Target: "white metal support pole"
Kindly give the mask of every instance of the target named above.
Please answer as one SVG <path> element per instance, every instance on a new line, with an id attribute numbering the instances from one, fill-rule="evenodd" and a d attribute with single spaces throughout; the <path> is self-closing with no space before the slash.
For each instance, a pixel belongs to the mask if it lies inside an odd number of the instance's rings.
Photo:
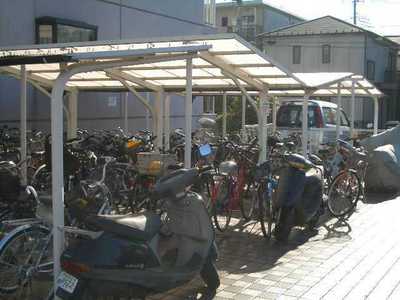
<path id="1" fill-rule="evenodd" d="M 310 95 L 311 94 L 307 91 L 306 91 L 303 102 L 302 119 L 302 151 L 304 156 L 307 156 L 308 150 L 309 133 L 308 124 L 308 103 Z"/>
<path id="2" fill-rule="evenodd" d="M 191 157 L 192 141 L 191 137 L 192 131 L 192 69 L 193 67 L 192 62 L 192 58 L 188 58 L 186 61 L 186 83 L 185 116 L 185 151 L 184 164 L 185 168 L 191 168 Z"/>
<path id="3" fill-rule="evenodd" d="M 149 130 L 150 130 L 150 113 L 148 109 L 146 109 L 145 115 L 146 129 Z M 150 94 L 148 91 L 146 94 L 146 99 L 148 104 L 150 104 Z M 152 130 L 155 130 L 155 128 L 152 128 Z"/>
<path id="4" fill-rule="evenodd" d="M 268 92 L 266 91 L 261 91 L 260 94 L 259 108 L 261 117 L 259 121 L 259 140 L 260 150 L 259 163 L 265 162 L 267 158 L 267 124 L 268 102 Z"/>
<path id="5" fill-rule="evenodd" d="M 374 127 L 373 131 L 374 135 L 378 134 L 378 130 L 379 112 L 379 100 L 377 96 L 373 97 L 374 105 Z"/>
<path id="6" fill-rule="evenodd" d="M 225 91 L 223 94 L 222 115 L 222 136 L 223 138 L 226 137 L 227 125 L 227 95 Z"/>
<path id="7" fill-rule="evenodd" d="M 165 150 L 169 150 L 170 148 L 170 138 L 169 140 L 170 134 L 170 104 L 171 98 L 170 94 L 167 94 L 165 98 L 164 107 L 164 125 L 165 143 Z"/>
<path id="8" fill-rule="evenodd" d="M 354 136 L 354 130 L 355 112 L 355 86 L 356 84 L 354 80 L 352 81 L 351 94 L 351 113 L 350 130 L 350 137 L 353 138 Z"/>
<path id="9" fill-rule="evenodd" d="M 68 93 L 68 110 L 66 118 L 67 118 L 67 135 L 68 139 L 71 139 L 76 138 L 77 134 L 78 122 L 78 90 L 72 90 L 72 91 Z"/>
<path id="10" fill-rule="evenodd" d="M 247 140 L 247 136 L 245 128 L 246 122 L 246 108 L 247 104 L 246 101 L 246 97 L 243 93 L 242 96 L 242 111 L 241 120 L 242 138 L 243 142 L 246 142 Z"/>
<path id="11" fill-rule="evenodd" d="M 156 143 L 156 151 L 158 151 L 163 148 L 163 114 L 163 107 L 164 95 L 163 91 L 157 91 L 156 94 L 155 103 L 157 115 L 156 114 L 157 121 L 156 125 L 157 123 L 156 136 L 157 136 Z"/>
<path id="12" fill-rule="evenodd" d="M 22 181 L 23 185 L 27 185 L 27 166 L 26 162 L 27 154 L 27 74 L 25 65 L 21 65 L 21 78 L 20 85 L 21 89 L 20 96 L 20 136 L 21 158 L 22 163 L 21 165 Z"/>
<path id="13" fill-rule="evenodd" d="M 125 134 L 128 134 L 129 128 L 129 122 L 128 115 L 129 117 L 128 109 L 129 93 L 127 92 L 125 93 L 124 94 L 124 130 Z"/>
<path id="14" fill-rule="evenodd" d="M 342 100 L 341 89 L 341 85 L 339 82 L 338 86 L 337 99 L 337 103 L 336 122 L 336 139 L 339 139 L 341 134 L 341 114 Z"/>
<path id="15" fill-rule="evenodd" d="M 71 75 L 66 72 L 61 72 L 59 76 L 56 80 L 52 90 L 51 99 L 51 142 L 52 148 L 51 155 L 52 166 L 51 170 L 52 174 L 52 192 L 53 214 L 53 245 L 54 265 L 53 269 L 54 279 L 54 287 L 58 286 L 57 285 L 56 279 L 61 270 L 60 261 L 60 257 L 62 253 L 64 244 L 64 191 L 63 142 L 63 94 L 66 83 Z"/>
<path id="16" fill-rule="evenodd" d="M 274 97 L 272 100 L 272 131 L 275 135 L 277 124 L 277 103 L 278 99 Z"/>

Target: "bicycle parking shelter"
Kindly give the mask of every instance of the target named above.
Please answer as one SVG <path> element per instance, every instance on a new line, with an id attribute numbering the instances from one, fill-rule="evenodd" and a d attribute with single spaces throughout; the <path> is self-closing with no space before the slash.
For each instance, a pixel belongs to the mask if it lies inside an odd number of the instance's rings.
<path id="1" fill-rule="evenodd" d="M 267 132 L 266 120 L 268 100 L 278 96 L 300 96 L 304 98 L 303 117 L 303 151 L 306 152 L 308 133 L 307 123 L 308 100 L 311 95 L 337 95 L 339 108 L 342 96 L 349 95 L 354 103 L 355 95 L 369 96 L 375 99 L 375 113 L 374 130 L 377 131 L 377 101 L 382 95 L 374 86 L 359 76 L 349 73 L 301 73 L 293 74 L 256 48 L 236 35 L 228 34 L 114 41 L 107 41 L 10 47 L 0 49 L 0 73 L 20 79 L 21 85 L 21 117 L 20 124 L 22 161 L 26 158 L 27 152 L 26 140 L 27 82 L 51 98 L 52 174 L 54 279 L 60 271 L 60 258 L 64 242 L 64 206 L 63 147 L 63 110 L 68 112 L 67 129 L 69 137 L 74 137 L 77 127 L 77 100 L 79 91 L 128 91 L 134 93 L 152 115 L 157 148 L 161 147 L 163 134 L 169 137 L 169 122 L 164 123 L 163 118 L 169 120 L 169 93 L 185 93 L 185 167 L 191 167 L 192 95 L 197 94 L 211 95 L 221 93 L 240 92 L 257 112 L 259 127 L 260 162 L 266 160 Z M 139 92 L 154 92 L 157 97 L 153 108 Z M 68 96 L 68 110 L 63 105 L 64 91 Z M 260 99 L 258 106 L 251 94 L 255 92 Z"/>

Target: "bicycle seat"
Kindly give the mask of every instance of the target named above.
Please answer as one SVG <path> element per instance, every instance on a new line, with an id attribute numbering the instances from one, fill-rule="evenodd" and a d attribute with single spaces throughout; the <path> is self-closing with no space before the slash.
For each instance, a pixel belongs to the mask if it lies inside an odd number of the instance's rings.
<path id="1" fill-rule="evenodd" d="M 137 215 L 130 214 L 126 215 L 93 215 L 88 217 L 86 221 L 89 226 L 92 226 L 99 230 L 111 233 L 127 239 L 138 239 L 148 241 L 152 239 L 159 231 L 161 227 L 161 221 L 159 216 L 152 212 L 144 212 L 143 214 Z"/>
<path id="2" fill-rule="evenodd" d="M 184 168 L 184 167 L 183 163 L 178 163 L 176 164 L 169 165 L 168 164 L 167 169 L 173 171 L 178 170 Z"/>
<path id="3" fill-rule="evenodd" d="M 231 176 L 238 172 L 238 166 L 236 162 L 234 161 L 224 161 L 219 164 L 219 171 L 221 175 L 228 176 L 228 175 Z"/>
<path id="4" fill-rule="evenodd" d="M 323 165 L 323 161 L 317 156 L 313 154 L 312 153 L 309 157 L 309 160 L 315 165 Z"/>

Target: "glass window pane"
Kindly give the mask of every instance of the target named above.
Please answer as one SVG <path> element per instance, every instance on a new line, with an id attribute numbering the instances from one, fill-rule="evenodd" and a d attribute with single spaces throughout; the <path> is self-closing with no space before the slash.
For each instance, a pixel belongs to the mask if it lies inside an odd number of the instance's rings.
<path id="1" fill-rule="evenodd" d="M 71 26 L 58 24 L 57 27 L 57 42 L 61 43 L 72 42 L 76 42 L 91 41 L 95 40 L 95 30 L 82 28 Z"/>
<path id="2" fill-rule="evenodd" d="M 205 96 L 203 102 L 203 112 L 206 113 L 214 113 L 214 97 L 212 96 Z"/>
<path id="3" fill-rule="evenodd" d="M 331 61 L 331 46 L 329 45 L 323 45 L 322 48 L 322 63 L 325 64 L 329 64 Z"/>
<path id="4" fill-rule="evenodd" d="M 293 64 L 300 64 L 301 62 L 301 46 L 293 46 L 293 51 L 292 56 L 293 54 L 292 60 Z"/>
<path id="5" fill-rule="evenodd" d="M 39 29 L 38 31 L 39 37 L 38 43 L 41 44 L 45 44 L 52 43 L 53 41 L 52 25 L 39 25 Z"/>
<path id="6" fill-rule="evenodd" d="M 367 79 L 371 80 L 375 80 L 375 62 L 371 60 L 368 60 L 367 63 Z"/>
<path id="7" fill-rule="evenodd" d="M 324 119 L 326 123 L 327 124 L 331 125 L 335 125 L 336 123 L 336 109 L 327 107 L 325 107 L 321 110 L 323 111 Z"/>

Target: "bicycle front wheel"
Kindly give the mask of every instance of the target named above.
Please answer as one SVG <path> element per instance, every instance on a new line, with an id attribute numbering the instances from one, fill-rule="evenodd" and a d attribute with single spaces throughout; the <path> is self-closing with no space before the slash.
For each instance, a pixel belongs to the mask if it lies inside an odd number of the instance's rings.
<path id="1" fill-rule="evenodd" d="M 213 194 L 213 216 L 215 225 L 218 230 L 222 232 L 226 230 L 229 226 L 231 218 L 232 212 L 230 201 L 230 197 L 229 180 L 225 178 L 219 182 L 215 184 Z"/>
<path id="2" fill-rule="evenodd" d="M 333 180 L 329 188 L 327 205 L 329 210 L 333 216 L 338 217 L 342 217 L 352 212 L 355 207 L 360 196 L 361 190 L 361 184 L 360 180 L 358 176 L 355 172 L 349 171 L 345 171 L 338 174 Z"/>
<path id="3" fill-rule="evenodd" d="M 27 278 L 33 275 L 32 270 L 52 272 L 52 263 L 51 245 L 49 243 L 50 232 L 47 228 L 40 226 L 32 226 L 16 231 L 9 236 L 4 237 L 4 241 L 0 246 L 0 294 L 10 294 L 16 292 L 19 288 L 24 286 L 31 278 Z"/>
<path id="4" fill-rule="evenodd" d="M 257 197 L 254 197 L 254 194 L 257 193 L 257 186 L 258 185 L 253 182 L 247 182 L 247 183 L 243 191 L 240 195 L 240 202 L 239 204 L 242 217 L 244 220 L 249 221 L 253 216 L 255 208 L 257 201 Z"/>
<path id="5" fill-rule="evenodd" d="M 267 194 L 264 187 L 261 184 L 260 186 L 255 194 L 257 197 L 258 202 L 259 214 L 258 214 L 262 232 L 264 237 L 269 240 L 271 237 L 272 233 L 273 217 L 273 213 L 272 200 Z"/>

